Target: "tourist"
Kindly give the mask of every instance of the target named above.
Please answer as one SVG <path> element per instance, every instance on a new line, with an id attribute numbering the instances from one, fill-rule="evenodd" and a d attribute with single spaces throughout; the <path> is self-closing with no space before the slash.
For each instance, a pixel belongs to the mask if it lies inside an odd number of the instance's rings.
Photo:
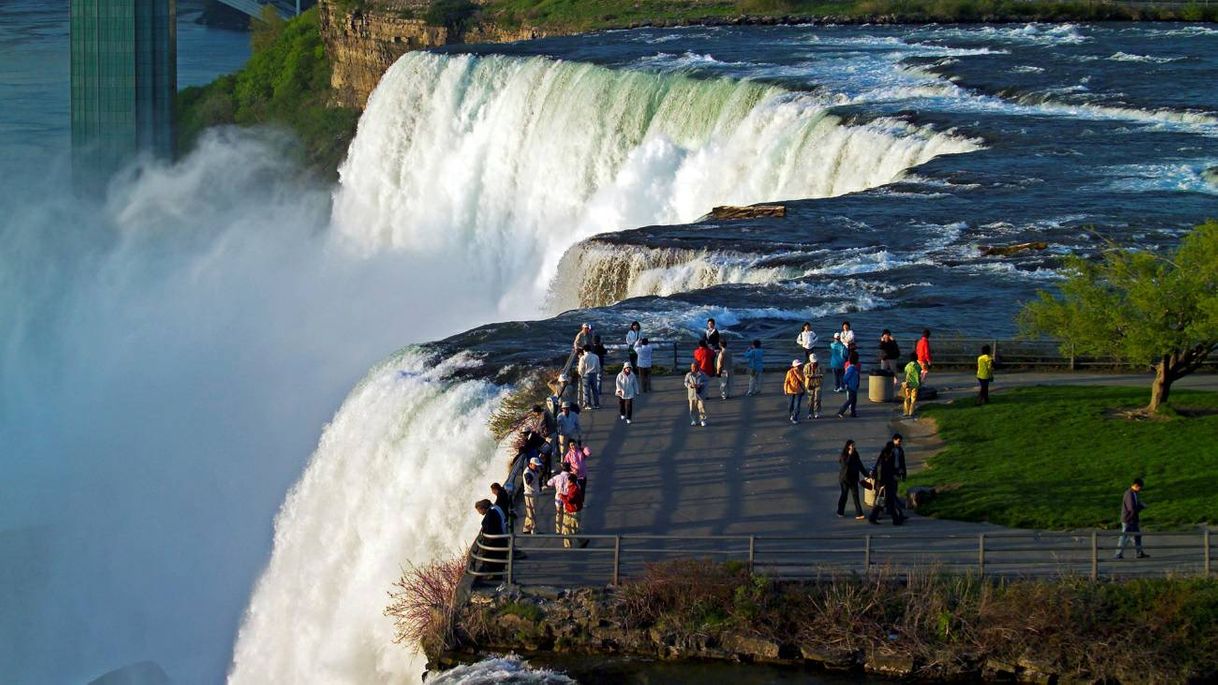
<path id="1" fill-rule="evenodd" d="M 631 424 L 632 418 L 633 399 L 640 393 L 638 379 L 634 374 L 631 363 L 625 362 L 621 371 L 616 378 L 616 389 L 615 393 L 619 401 L 619 420 L 624 420 L 626 424 Z"/>
<path id="2" fill-rule="evenodd" d="M 702 338 L 711 350 L 717 350 L 721 339 L 720 333 L 713 318 L 707 318 L 706 329 L 703 334 Z"/>
<path id="3" fill-rule="evenodd" d="M 606 347 L 603 343 L 600 335 L 594 335 L 591 346 L 591 350 L 597 355 L 600 366 L 600 373 L 598 373 L 598 409 L 599 403 L 600 383 L 599 376 L 604 373 L 605 365 L 608 358 L 608 351 Z"/>
<path id="4" fill-rule="evenodd" d="M 817 355 L 814 353 L 809 356 L 807 364 L 803 367 L 803 373 L 808 400 L 808 419 L 819 419 L 821 408 L 821 393 L 824 375 L 821 369 Z"/>
<path id="5" fill-rule="evenodd" d="M 991 345 L 982 345 L 981 354 L 977 359 L 977 376 L 979 387 L 977 402 L 978 405 L 987 404 L 989 400 L 989 386 L 993 379 L 993 372 L 994 360 Z"/>
<path id="6" fill-rule="evenodd" d="M 906 365 L 904 371 L 903 400 L 903 417 L 913 417 L 924 372 L 915 352 L 910 355 L 910 360 Z"/>
<path id="7" fill-rule="evenodd" d="M 1123 559 L 1123 552 L 1131 536 L 1134 543 L 1136 554 L 1136 558 L 1140 559 L 1149 557 L 1143 550 L 1140 532 L 1140 512 L 1147 507 L 1141 500 L 1140 495 L 1145 482 L 1140 478 L 1136 478 L 1124 495 L 1122 503 L 1121 516 L 1121 534 L 1114 559 Z"/>
<path id="8" fill-rule="evenodd" d="M 880 365 L 882 369 L 892 374 L 894 386 L 900 386 L 900 359 L 901 357 L 899 345 L 888 329 L 883 329 L 879 344 L 880 354 Z"/>
<path id="9" fill-rule="evenodd" d="M 789 398 L 789 421 L 793 424 L 797 424 L 805 390 L 805 382 L 801 368 L 801 361 L 794 359 L 784 378 L 784 392 Z"/>
<path id="10" fill-rule="evenodd" d="M 852 495 L 857 521 L 865 518 L 859 496 L 859 484 L 864 468 L 861 458 L 855 446 L 854 440 L 847 440 L 838 458 L 840 495 L 837 503 L 836 514 L 838 518 L 843 518 L 848 494 Z"/>
<path id="11" fill-rule="evenodd" d="M 536 502 L 542 486 L 541 461 L 537 456 L 529 459 L 527 467 L 522 475 L 525 516 L 524 526 L 522 532 L 524 534 L 533 534 L 536 526 Z"/>
<path id="12" fill-rule="evenodd" d="M 564 514 L 564 507 L 562 499 L 562 495 L 566 492 L 568 484 L 574 480 L 570 474 L 571 465 L 565 462 L 560 465 L 560 471 L 553 476 L 546 482 L 546 486 L 554 489 L 555 517 L 555 534 L 561 534 L 563 530 Z"/>
<path id="13" fill-rule="evenodd" d="M 921 380 L 924 381 L 931 367 L 931 352 L 929 339 L 931 334 L 930 329 L 923 329 L 922 336 L 917 342 L 915 348 L 916 358 L 921 368 Z"/>
<path id="14" fill-rule="evenodd" d="M 840 336 L 840 342 L 849 349 L 855 345 L 855 334 L 849 321 L 842 321 Z"/>
<path id="15" fill-rule="evenodd" d="M 573 405 L 569 402 L 562 402 L 560 414 L 556 419 L 557 426 L 559 454 L 565 453 L 570 443 L 582 440 L 582 433 L 580 428 L 579 415 L 571 411 Z"/>
<path id="16" fill-rule="evenodd" d="M 636 348 L 641 339 L 641 324 L 637 321 L 633 321 L 630 326 L 626 335 L 625 342 L 629 359 L 632 365 L 637 366 L 638 356 Z"/>
<path id="17" fill-rule="evenodd" d="M 684 379 L 684 387 L 686 387 L 689 406 L 690 422 L 691 427 L 697 424 L 706 427 L 705 393 L 709 378 L 702 372 L 697 363 L 693 363 Z"/>
<path id="18" fill-rule="evenodd" d="M 560 498 L 563 514 L 562 533 L 565 537 L 563 543 L 564 547 L 571 548 L 574 541 L 580 548 L 587 547 L 588 541 L 572 537 L 579 533 L 581 525 L 582 510 L 584 505 L 584 490 L 577 480 L 569 480 Z"/>
<path id="19" fill-rule="evenodd" d="M 904 517 L 899 510 L 897 503 L 898 489 L 894 447 L 892 442 L 888 442 L 882 450 L 871 473 L 874 483 L 876 501 L 869 518 L 870 523 L 879 525 L 878 519 L 882 507 L 890 517 L 894 525 L 901 525 L 904 521 Z"/>
<path id="20" fill-rule="evenodd" d="M 843 378 L 844 374 L 844 368 L 848 355 L 848 348 L 841 342 L 840 333 L 834 333 L 833 341 L 830 345 L 830 356 L 829 365 L 834 377 L 834 392 L 841 392 L 844 388 Z"/>
<path id="21" fill-rule="evenodd" d="M 760 340 L 756 339 L 752 341 L 751 346 L 743 355 L 749 371 L 750 378 L 747 396 L 759 395 L 761 391 L 762 380 L 764 369 L 764 353 Z"/>
<path id="22" fill-rule="evenodd" d="M 584 387 L 583 408 L 588 409 L 600 409 L 601 371 L 601 358 L 590 345 L 583 352 L 579 359 L 578 372 L 583 380 Z"/>
<path id="23" fill-rule="evenodd" d="M 702 373 L 709 377 L 715 375 L 715 355 L 709 346 L 706 340 L 699 340 L 693 354 L 694 360 Z"/>
<path id="24" fill-rule="evenodd" d="M 636 347 L 636 351 L 638 355 L 637 361 L 638 373 L 641 384 L 640 389 L 642 393 L 646 393 L 651 392 L 651 373 L 653 362 L 653 348 L 648 339 L 645 337 L 640 339 Z"/>
<path id="25" fill-rule="evenodd" d="M 846 410 L 850 409 L 850 417 L 857 418 L 857 398 L 861 375 L 858 355 L 857 351 L 851 351 L 843 375 L 843 385 L 848 397 L 837 414 L 837 418 L 844 418 Z"/>
<path id="26" fill-rule="evenodd" d="M 584 323 L 574 339 L 573 344 L 573 350 L 581 350 L 588 346 L 592 341 L 592 326 L 588 323 Z"/>
<path id="27" fill-rule="evenodd" d="M 894 459 L 897 475 L 901 481 L 905 481 L 907 477 L 907 468 L 905 454 L 903 447 L 903 437 L 901 433 L 894 433 L 891 438 L 894 449 Z"/>
<path id="28" fill-rule="evenodd" d="M 563 457 L 563 464 L 569 467 L 570 476 L 580 483 L 581 488 L 586 488 L 587 478 L 586 465 L 586 461 L 590 456 L 590 448 L 579 443 L 574 443 Z"/>
<path id="29" fill-rule="evenodd" d="M 729 398 L 731 387 L 731 378 L 733 374 L 733 360 L 731 352 L 728 349 L 728 340 L 720 338 L 718 354 L 716 358 L 716 372 L 720 380 L 721 399 L 725 400 Z"/>
<path id="30" fill-rule="evenodd" d="M 505 566 L 500 560 L 504 558 L 507 552 L 489 548 L 505 547 L 504 540 L 491 537 L 505 535 L 504 520 L 493 508 L 492 502 L 486 498 L 475 502 L 475 509 L 481 517 L 480 534 L 478 542 L 480 547 L 480 555 L 490 560 L 481 562 L 479 572 L 486 574 L 500 574 Z M 494 575 L 486 575 L 484 578 L 491 579 Z"/>
<path id="31" fill-rule="evenodd" d="M 813 348 L 818 339 L 816 333 L 812 331 L 811 323 L 805 322 L 800 333 L 798 335 L 796 341 L 798 346 L 804 350 L 805 361 L 813 355 Z"/>
<path id="32" fill-rule="evenodd" d="M 498 510 L 503 517 L 504 521 L 504 527 L 506 532 L 512 532 L 514 520 L 514 509 L 512 499 L 511 491 L 496 481 L 489 486 L 493 497 L 493 507 Z"/>

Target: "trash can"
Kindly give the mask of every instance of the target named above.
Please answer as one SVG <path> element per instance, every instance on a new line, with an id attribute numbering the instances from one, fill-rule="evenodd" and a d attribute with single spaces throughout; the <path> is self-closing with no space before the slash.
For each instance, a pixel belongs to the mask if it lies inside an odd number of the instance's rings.
<path id="1" fill-rule="evenodd" d="M 877 403 L 885 403 L 894 401 L 894 392 L 893 373 L 885 369 L 876 368 L 869 372 L 868 398 L 870 402 Z"/>

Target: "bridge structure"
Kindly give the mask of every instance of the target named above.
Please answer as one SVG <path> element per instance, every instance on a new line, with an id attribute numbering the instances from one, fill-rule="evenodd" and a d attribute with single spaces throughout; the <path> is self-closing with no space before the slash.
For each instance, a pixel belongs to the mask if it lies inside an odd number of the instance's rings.
<path id="1" fill-rule="evenodd" d="M 284 19 L 296 16 L 316 4 L 316 0 L 218 0 L 223 4 L 254 18 L 261 17 L 264 6 L 271 5 Z"/>

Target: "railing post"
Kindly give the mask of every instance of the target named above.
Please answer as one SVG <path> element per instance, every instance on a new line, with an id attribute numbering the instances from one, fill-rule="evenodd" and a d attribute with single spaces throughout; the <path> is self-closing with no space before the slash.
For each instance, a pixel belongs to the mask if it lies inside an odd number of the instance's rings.
<path id="1" fill-rule="evenodd" d="M 1074 343 L 1070 343 L 1069 369 L 1072 371 L 1076 370 L 1076 362 L 1075 347 Z"/>
<path id="2" fill-rule="evenodd" d="M 676 340 L 672 342 L 673 354 L 673 373 L 679 373 L 679 365 L 677 344 Z"/>
<path id="3" fill-rule="evenodd" d="M 514 533 L 509 533 L 508 540 L 508 545 L 507 582 L 508 587 L 514 585 Z"/>
<path id="4" fill-rule="evenodd" d="M 755 556 L 755 536 L 750 535 L 749 539 L 748 560 L 748 566 L 750 575 L 754 572 Z"/>
<path id="5" fill-rule="evenodd" d="M 999 363 L 998 340 L 993 338 L 992 343 L 992 356 L 995 363 Z"/>
<path id="6" fill-rule="evenodd" d="M 866 534 L 864 538 L 864 572 L 869 573 L 871 562 L 871 541 L 872 537 L 871 534 Z"/>
<path id="7" fill-rule="evenodd" d="M 620 577 L 620 555 L 621 535 L 615 535 L 613 557 L 613 565 L 612 584 L 615 586 L 619 585 Z"/>
<path id="8" fill-rule="evenodd" d="M 1098 579 L 1099 554 L 1098 539 L 1098 531 L 1093 530 L 1091 536 L 1091 560 L 1090 578 L 1094 581 Z"/>
<path id="9" fill-rule="evenodd" d="M 1203 526 L 1203 552 L 1204 556 L 1203 569 L 1204 577 L 1208 578 L 1211 573 L 1211 538 L 1208 523 Z"/>
<path id="10" fill-rule="evenodd" d="M 978 559 L 979 575 L 984 576 L 985 574 L 985 564 L 986 560 L 985 555 L 985 534 L 981 533 L 978 537 Z"/>

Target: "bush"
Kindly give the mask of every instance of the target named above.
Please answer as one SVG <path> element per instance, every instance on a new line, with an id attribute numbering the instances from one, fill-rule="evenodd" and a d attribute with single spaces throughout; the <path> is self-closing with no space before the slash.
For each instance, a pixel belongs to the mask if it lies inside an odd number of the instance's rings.
<path id="1" fill-rule="evenodd" d="M 411 644 L 429 653 L 436 653 L 452 646 L 454 642 L 455 606 L 456 591 L 468 564 L 467 556 L 458 556 L 447 560 L 436 561 L 424 566 L 410 566 L 394 584 L 394 589 L 389 592 L 390 604 L 383 612 L 394 619 L 395 633 L 394 642 Z"/>
<path id="2" fill-rule="evenodd" d="M 478 10 L 478 5 L 470 0 L 434 0 L 423 15 L 425 22 L 430 25 L 446 27 L 451 36 L 461 36 L 473 21 Z"/>

